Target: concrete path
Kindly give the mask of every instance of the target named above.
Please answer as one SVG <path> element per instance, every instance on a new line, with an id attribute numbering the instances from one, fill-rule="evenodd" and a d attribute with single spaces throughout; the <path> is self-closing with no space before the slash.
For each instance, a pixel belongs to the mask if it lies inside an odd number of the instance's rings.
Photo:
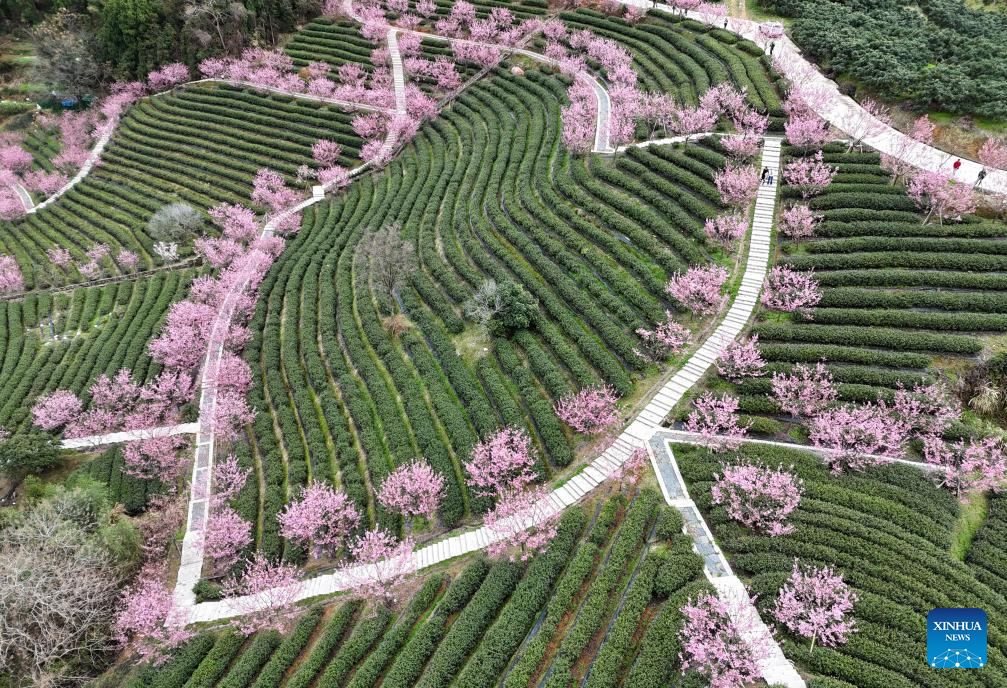
<path id="1" fill-rule="evenodd" d="M 25 187 L 19 182 L 15 181 L 12 187 L 16 194 L 19 198 L 26 213 L 32 213 L 35 206 L 33 199 Z"/>
<path id="2" fill-rule="evenodd" d="M 65 449 L 89 449 L 105 445 L 186 434 L 194 434 L 199 432 L 200 423 L 196 422 L 163 427 L 158 427 L 118 432 L 78 438 L 63 439 L 60 446 Z"/>
<path id="3" fill-rule="evenodd" d="M 612 445 L 577 474 L 551 493 L 539 511 L 542 516 L 559 512 L 577 502 L 603 482 L 628 459 L 635 449 L 645 446 L 672 408 L 703 375 L 716 359 L 722 349 L 741 333 L 753 313 L 768 265 L 770 240 L 777 188 L 775 184 L 762 186 L 757 197 L 745 271 L 739 290 L 724 319 L 711 336 L 694 352 L 687 363 L 662 387 Z M 471 531 L 454 535 L 420 549 L 414 553 L 413 565 L 418 569 L 480 549 L 500 538 L 496 532 L 483 525 Z M 249 600 L 227 600 L 192 604 L 191 587 L 199 578 L 188 571 L 185 580 L 186 590 L 181 589 L 183 576 L 180 570 L 179 583 L 175 593 L 176 601 L 190 606 L 189 623 L 211 621 L 230 617 L 242 610 L 247 612 Z M 345 590 L 347 583 L 347 573 L 337 571 L 306 580 L 299 592 L 298 600 Z M 773 171 L 774 179 L 778 177 L 781 142 L 779 138 L 766 137 L 761 164 Z"/>
<path id="4" fill-rule="evenodd" d="M 850 135 L 862 129 L 865 120 L 871 121 L 870 130 L 879 132 L 863 138 L 863 144 L 879 151 L 910 163 L 917 168 L 954 174 L 956 180 L 973 185 L 983 167 L 980 163 L 961 157 L 962 165 L 955 175 L 952 165 L 958 158 L 938 149 L 916 141 L 890 126 L 885 125 L 869 115 L 856 101 L 840 92 L 836 83 L 821 73 L 816 66 L 804 57 L 799 47 L 786 36 L 771 40 L 759 35 L 760 22 L 729 16 L 727 29 L 756 43 L 768 54 L 771 46 L 775 66 L 791 83 L 800 85 L 822 95 L 820 101 L 813 104 L 817 114 L 838 130 Z M 1007 194 L 1007 170 L 991 170 L 979 189 L 992 193 Z M 670 5 L 643 0 L 617 0 L 623 4 L 669 13 L 683 14 Z M 685 12 L 689 18 L 719 28 L 724 26 L 725 17 L 693 11 Z"/>
<path id="5" fill-rule="evenodd" d="M 388 29 L 386 40 L 392 68 L 393 82 L 395 98 L 395 112 L 398 116 L 406 114 L 405 78 L 402 60 L 397 41 L 397 29 L 393 27 Z"/>

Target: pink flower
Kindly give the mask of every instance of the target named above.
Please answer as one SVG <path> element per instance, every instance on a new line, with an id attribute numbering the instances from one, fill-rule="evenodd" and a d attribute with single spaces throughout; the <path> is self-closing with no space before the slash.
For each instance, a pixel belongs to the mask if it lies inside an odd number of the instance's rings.
<path id="1" fill-rule="evenodd" d="M 322 483 L 314 483 L 302 489 L 299 497 L 289 503 L 277 517 L 280 524 L 280 532 L 283 537 L 303 545 L 311 544 L 316 554 L 333 554 L 345 541 L 352 529 L 356 527 L 360 519 L 360 513 L 346 494 Z"/>
<path id="2" fill-rule="evenodd" d="M 178 63 L 170 63 L 157 70 L 149 72 L 147 81 L 150 91 L 154 93 L 164 91 L 185 82 L 189 79 L 189 70 L 184 64 Z"/>
<path id="3" fill-rule="evenodd" d="M 748 228 L 747 218 L 739 214 L 726 214 L 711 219 L 707 219 L 704 226 L 704 232 L 710 239 L 728 249 L 733 249 L 739 240 L 745 236 Z"/>
<path id="4" fill-rule="evenodd" d="M 144 659 L 152 660 L 155 665 L 161 665 L 170 655 L 170 651 L 189 639 L 194 633 L 185 630 L 185 611 L 174 606 L 173 596 L 164 579 L 164 572 L 155 566 L 149 565 L 143 569 L 134 583 L 124 591 L 117 612 L 114 627 L 114 637 L 121 646 L 131 641 L 136 641 L 138 654 Z"/>
<path id="5" fill-rule="evenodd" d="M 811 272 L 801 272 L 785 266 L 775 266 L 765 280 L 760 300 L 769 309 L 785 312 L 803 311 L 816 305 L 821 299 L 822 295 L 817 282 Z M 806 314 L 805 318 L 810 319 L 810 315 Z"/>
<path id="6" fill-rule="evenodd" d="M 975 195 L 971 187 L 965 184 L 954 182 L 948 175 L 937 172 L 921 171 L 912 176 L 907 187 L 907 193 L 922 210 L 926 210 L 927 214 L 923 221 L 924 225 L 935 214 L 942 225 L 945 219 L 960 221 L 964 215 L 974 213 L 976 209 Z"/>
<path id="7" fill-rule="evenodd" d="M 850 634 L 856 632 L 855 621 L 847 618 L 858 598 L 845 582 L 842 576 L 836 573 L 829 567 L 800 567 L 795 558 L 790 578 L 780 590 L 773 609 L 773 616 L 791 631 L 811 640 L 811 651 L 818 640 L 822 646 L 834 647 L 847 641 Z"/>
<path id="8" fill-rule="evenodd" d="M 22 172 L 30 169 L 34 161 L 32 155 L 18 145 L 11 145 L 0 148 L 0 169 L 10 170 L 16 172 Z"/>
<path id="9" fill-rule="evenodd" d="M 417 460 L 398 467 L 384 480 L 378 493 L 378 500 L 385 508 L 408 517 L 423 516 L 433 520 L 444 493 L 444 478 L 430 467 L 425 460 Z"/>
<path id="10" fill-rule="evenodd" d="M 796 205 L 782 212 L 780 230 L 785 236 L 798 241 L 802 239 L 814 237 L 816 229 L 823 217 L 819 214 L 813 213 L 807 205 Z"/>
<path id="11" fill-rule="evenodd" d="M 680 610 L 685 620 L 678 636 L 682 648 L 679 657 L 682 664 L 682 671 L 695 671 L 708 681 L 710 688 L 736 688 L 756 682 L 760 677 L 758 666 L 751 650 L 742 635 L 742 630 L 732 620 L 728 605 L 707 592 L 702 592 L 694 603 L 691 597 Z"/>
<path id="12" fill-rule="evenodd" d="M 715 451 L 734 450 L 738 448 L 749 427 L 740 425 L 737 412 L 739 405 L 738 398 L 729 395 L 715 396 L 711 391 L 693 400 L 695 409 L 688 416 L 685 428 L 687 432 L 699 434 L 705 444 Z"/>
<path id="13" fill-rule="evenodd" d="M 666 286 L 664 290 L 683 306 L 698 316 L 702 316 L 715 314 L 725 306 L 729 297 L 720 292 L 729 275 L 726 269 L 717 265 L 710 265 L 705 267 L 691 267 L 684 274 L 676 272 Z"/>
<path id="14" fill-rule="evenodd" d="M 682 352 L 685 348 L 691 336 L 691 331 L 674 321 L 674 314 L 670 311 L 665 311 L 666 320 L 657 324 L 652 331 L 645 328 L 637 328 L 636 333 L 641 339 L 650 357 L 656 360 L 662 360 Z"/>
<path id="15" fill-rule="evenodd" d="M 475 445 L 472 450 L 469 461 L 464 464 L 465 469 L 469 476 L 467 482 L 480 496 L 495 496 L 507 489 L 523 487 L 535 480 L 535 473 L 531 470 L 535 463 L 530 452 L 531 439 L 525 431 L 514 427 L 507 427 Z"/>
<path id="16" fill-rule="evenodd" d="M 58 390 L 48 395 L 39 398 L 32 409 L 34 424 L 45 430 L 53 430 L 67 424 L 78 417 L 82 410 L 82 403 L 72 392 L 65 390 Z"/>
<path id="17" fill-rule="evenodd" d="M 764 375 L 765 362 L 758 348 L 758 335 L 754 335 L 746 341 L 736 341 L 727 346 L 720 354 L 716 362 L 719 374 L 737 384 L 745 377 L 758 377 Z"/>
<path id="18" fill-rule="evenodd" d="M 964 503 L 972 493 L 993 489 L 998 491 L 1002 490 L 1007 479 L 1007 457 L 1003 443 L 999 438 L 989 437 L 968 441 L 960 440 L 954 443 L 947 443 L 935 436 L 926 436 L 924 440 L 924 457 L 927 463 L 938 466 L 941 470 L 937 484 L 950 490 Z"/>
<path id="19" fill-rule="evenodd" d="M 616 406 L 617 396 L 614 389 L 607 385 L 603 386 L 585 388 L 576 393 L 568 395 L 559 400 L 555 407 L 556 415 L 574 430 L 581 433 L 594 434 L 602 432 L 619 423 L 620 417 Z"/>
<path id="20" fill-rule="evenodd" d="M 22 292 L 25 288 L 23 277 L 19 266 L 16 260 L 12 256 L 0 255 L 0 294 L 5 294 Z"/>
<path id="21" fill-rule="evenodd" d="M 780 465 L 775 471 L 767 467 L 743 460 L 735 465 L 722 464 L 721 475 L 715 475 L 715 481 L 711 489 L 713 504 L 724 505 L 729 517 L 748 528 L 774 536 L 792 533 L 794 528 L 786 522 L 787 517 L 799 505 L 803 491 L 803 481 Z"/>
<path id="22" fill-rule="evenodd" d="M 903 453 L 902 445 L 906 439 L 906 428 L 902 423 L 894 419 L 887 408 L 880 403 L 848 406 L 825 410 L 812 419 L 809 427 L 811 441 L 815 446 L 830 450 L 825 456 L 825 461 L 833 473 L 838 474 L 848 470 L 862 470 L 879 462 L 876 456 L 897 456 Z"/>
<path id="23" fill-rule="evenodd" d="M 721 199 L 725 205 L 740 207 L 748 205 L 756 196 L 760 183 L 759 176 L 753 166 L 738 166 L 732 163 L 728 163 L 724 170 L 717 173 L 714 178 L 714 182 L 721 195 Z"/>
<path id="24" fill-rule="evenodd" d="M 139 259 L 138 255 L 134 252 L 122 248 L 117 254 L 116 259 L 117 264 L 125 271 L 130 272 L 135 271 L 138 265 Z"/>
<path id="25" fill-rule="evenodd" d="M 831 183 L 838 169 L 823 162 L 823 154 L 820 149 L 813 158 L 803 157 L 794 159 L 785 166 L 783 176 L 789 185 L 798 187 L 801 191 L 803 199 L 821 193 Z"/>
<path id="26" fill-rule="evenodd" d="M 774 373 L 772 377 L 772 398 L 782 410 L 795 416 L 809 418 L 819 414 L 838 398 L 838 392 L 835 388 L 832 375 L 828 371 L 823 363 L 819 362 L 812 369 L 803 364 L 796 365 L 790 374 Z"/>
<path id="27" fill-rule="evenodd" d="M 216 508 L 211 515 L 204 532 L 204 553 L 211 561 L 214 568 L 218 570 L 228 570 L 236 563 L 241 552 L 253 542 L 251 523 L 243 519 L 230 507 L 222 505 Z"/>

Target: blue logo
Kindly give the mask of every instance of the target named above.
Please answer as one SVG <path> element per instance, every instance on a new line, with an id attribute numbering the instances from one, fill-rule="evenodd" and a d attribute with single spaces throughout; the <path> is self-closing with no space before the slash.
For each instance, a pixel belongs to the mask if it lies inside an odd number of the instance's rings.
<path id="1" fill-rule="evenodd" d="M 928 664 L 935 668 L 980 668 L 985 666 L 987 657 L 987 615 L 983 610 L 976 608 L 936 608 L 929 613 L 927 619 L 927 642 Z"/>

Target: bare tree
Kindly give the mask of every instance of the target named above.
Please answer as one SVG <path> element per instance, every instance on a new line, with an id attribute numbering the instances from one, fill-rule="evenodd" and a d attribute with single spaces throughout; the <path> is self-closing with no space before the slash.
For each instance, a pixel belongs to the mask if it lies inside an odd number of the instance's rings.
<path id="1" fill-rule="evenodd" d="M 12 686 L 47 686 L 83 681 L 87 670 L 97 665 L 102 657 L 116 648 L 109 630 L 115 614 L 116 600 L 124 571 L 104 547 L 80 525 L 80 503 L 72 500 L 52 500 L 38 506 L 0 532 L 0 675 L 9 674 Z"/>
<path id="2" fill-rule="evenodd" d="M 497 283 L 491 279 L 483 282 L 474 294 L 464 305 L 464 312 L 466 317 L 484 326 L 496 315 L 502 310 L 504 304 Z"/>
<path id="3" fill-rule="evenodd" d="M 392 300 L 396 292 L 403 282 L 416 268 L 415 252 L 413 246 L 400 237 L 401 232 L 399 224 L 392 224 L 367 234 L 358 247 L 366 263 L 371 281 L 379 286 Z"/>
<path id="4" fill-rule="evenodd" d="M 35 78 L 42 82 L 61 95 L 68 95 L 78 99 L 96 88 L 101 79 L 102 71 L 96 56 L 98 51 L 95 37 L 88 25 L 87 17 L 73 13 L 62 7 L 30 33 L 36 54 L 34 66 Z"/>
<path id="5" fill-rule="evenodd" d="M 211 31 L 217 35 L 222 51 L 226 52 L 244 43 L 243 29 L 248 12 L 243 3 L 230 0 L 190 0 L 184 7 L 185 30 L 191 33 L 202 46 L 206 47 L 212 40 Z M 225 37 L 225 30 L 229 32 L 229 36 Z"/>

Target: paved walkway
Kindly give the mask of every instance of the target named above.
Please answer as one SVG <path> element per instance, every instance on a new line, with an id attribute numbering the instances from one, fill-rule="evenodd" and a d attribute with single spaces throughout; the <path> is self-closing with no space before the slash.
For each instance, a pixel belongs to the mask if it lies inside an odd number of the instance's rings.
<path id="1" fill-rule="evenodd" d="M 952 165 L 958 158 L 938 149 L 916 141 L 897 130 L 874 119 L 854 99 L 840 93 L 837 84 L 822 74 L 815 65 L 804 57 L 799 47 L 786 37 L 770 40 L 759 35 L 760 22 L 730 16 L 727 20 L 729 30 L 751 40 L 768 52 L 772 43 L 774 63 L 777 69 L 790 81 L 822 95 L 821 102 L 814 104 L 817 114 L 837 129 L 849 134 L 862 129 L 865 118 L 873 123 L 870 129 L 879 132 L 863 138 L 863 144 L 884 153 L 908 162 L 917 168 L 954 174 L 957 180 L 974 185 L 983 166 L 977 162 L 961 157 L 961 168 L 955 174 Z M 1007 194 L 1007 170 L 994 170 L 989 172 L 980 189 L 999 194 Z M 682 13 L 669 5 L 645 0 L 617 0 L 624 4 L 670 13 Z M 723 28 L 725 17 L 690 11 L 685 16 L 709 25 Z"/>
<path id="2" fill-rule="evenodd" d="M 768 265 L 770 241 L 777 189 L 775 184 L 760 187 L 756 203 L 746 267 L 739 290 L 724 319 L 714 332 L 692 355 L 687 363 L 667 382 L 609 448 L 577 474 L 551 493 L 539 512 L 543 515 L 557 513 L 574 504 L 604 481 L 629 458 L 635 449 L 645 446 L 672 408 L 712 365 L 722 349 L 741 333 L 753 313 Z M 471 531 L 451 536 L 415 551 L 413 564 L 419 569 L 484 548 L 500 536 L 484 525 Z M 247 611 L 249 601 L 222 600 L 191 605 L 189 623 L 217 620 L 235 615 L 239 609 Z M 346 589 L 346 573 L 337 571 L 306 580 L 299 592 L 299 600 Z M 781 144 L 780 138 L 766 137 L 761 165 L 770 168 L 777 179 Z M 189 591 L 198 578 L 186 578 Z M 176 587 L 176 600 L 183 601 L 182 590 Z"/>
<path id="3" fill-rule="evenodd" d="M 27 211 L 30 215 L 50 205 L 84 179 L 91 170 L 98 162 L 103 151 L 111 137 L 118 123 L 118 118 L 106 121 L 102 126 L 97 141 L 91 150 L 85 162 L 71 180 L 51 196 Z"/>
<path id="4" fill-rule="evenodd" d="M 398 48 L 397 37 L 398 29 L 393 27 L 388 29 L 386 40 L 392 68 L 393 83 L 395 98 L 395 113 L 399 115 L 406 115 L 405 77 L 401 55 Z"/>
<path id="5" fill-rule="evenodd" d="M 62 440 L 61 445 L 63 449 L 72 449 L 93 448 L 104 445 L 163 437 L 167 437 L 182 434 L 194 434 L 199 432 L 199 422 L 194 422 L 170 426 L 150 428 L 126 431 Z"/>
<path id="6" fill-rule="evenodd" d="M 19 182 L 15 181 L 12 187 L 16 194 L 19 198 L 24 209 L 28 213 L 32 212 L 35 206 L 33 199 L 25 187 Z"/>

